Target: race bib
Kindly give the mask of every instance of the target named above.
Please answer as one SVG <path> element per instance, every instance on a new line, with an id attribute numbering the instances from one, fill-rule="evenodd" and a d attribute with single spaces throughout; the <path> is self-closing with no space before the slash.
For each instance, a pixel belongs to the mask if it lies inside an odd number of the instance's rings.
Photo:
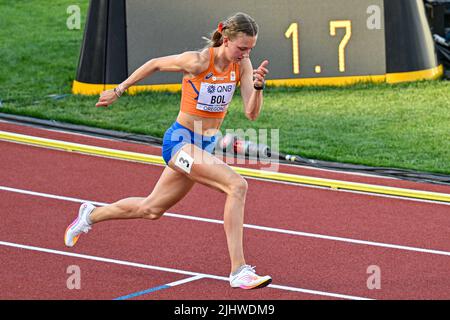
<path id="1" fill-rule="evenodd" d="M 219 84 L 209 83 L 201 83 L 200 91 L 198 101 L 196 108 L 199 110 L 210 112 L 224 112 L 227 108 L 233 96 L 236 87 L 236 83 L 223 83 Z"/>
<path id="2" fill-rule="evenodd" d="M 192 166 L 194 162 L 194 159 L 188 154 L 185 151 L 181 150 L 178 155 L 175 161 L 175 165 L 181 169 L 185 172 L 189 174 L 191 171 Z"/>

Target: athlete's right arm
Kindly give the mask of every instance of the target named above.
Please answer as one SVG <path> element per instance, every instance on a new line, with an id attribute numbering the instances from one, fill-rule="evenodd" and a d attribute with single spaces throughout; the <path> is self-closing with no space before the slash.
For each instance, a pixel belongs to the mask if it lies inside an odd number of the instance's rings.
<path id="1" fill-rule="evenodd" d="M 135 71 L 123 82 L 116 88 L 102 92 L 96 106 L 108 106 L 118 99 L 123 92 L 133 85 L 159 71 L 166 72 L 182 72 L 192 74 L 197 74 L 201 72 L 202 66 L 202 60 L 199 52 L 188 51 L 180 54 L 151 59 Z"/>

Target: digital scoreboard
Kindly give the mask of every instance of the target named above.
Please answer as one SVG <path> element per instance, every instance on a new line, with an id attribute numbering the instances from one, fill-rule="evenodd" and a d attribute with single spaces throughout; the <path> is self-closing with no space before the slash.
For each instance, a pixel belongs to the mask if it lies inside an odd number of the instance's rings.
<path id="1" fill-rule="evenodd" d="M 114 86 L 127 78 L 133 71 L 152 58 L 200 49 L 206 44 L 202 37 L 208 37 L 220 22 L 236 12 L 245 12 L 252 16 L 260 27 L 257 44 L 250 56 L 255 67 L 267 58 L 269 63 L 268 85 L 348 84 L 361 81 L 390 82 L 424 79 L 433 79 L 442 75 L 442 68 L 438 66 L 435 51 L 422 0 L 229 0 L 225 1 L 197 0 L 172 1 L 164 0 L 92 0 L 90 8 L 78 73 L 74 86 L 74 93 L 97 93 L 110 85 Z M 156 73 L 135 86 L 134 90 L 180 90 L 181 73 Z M 91 67 L 83 66 L 83 62 Z"/>

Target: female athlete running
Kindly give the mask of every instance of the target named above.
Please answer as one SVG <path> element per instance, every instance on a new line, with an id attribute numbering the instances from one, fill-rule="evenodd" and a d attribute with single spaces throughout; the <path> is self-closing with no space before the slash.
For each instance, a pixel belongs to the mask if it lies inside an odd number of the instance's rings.
<path id="1" fill-rule="evenodd" d="M 154 189 L 147 198 L 127 198 L 103 207 L 95 207 L 89 203 L 84 203 L 80 208 L 78 218 L 66 229 L 65 244 L 70 247 L 75 245 L 81 233 L 90 230 L 92 225 L 106 220 L 143 218 L 153 220 L 158 219 L 170 208 L 182 199 L 197 182 L 227 194 L 224 210 L 224 226 L 231 263 L 230 284 L 233 288 L 253 289 L 267 286 L 272 280 L 270 276 L 257 276 L 254 268 L 246 264 L 243 251 L 243 233 L 244 207 L 248 185 L 245 179 L 212 154 L 217 139 L 216 135 L 219 130 L 236 87 L 239 82 L 246 117 L 253 121 L 259 116 L 263 101 L 264 78 L 267 73 L 268 60 L 263 61 L 257 69 L 253 69 L 249 56 L 257 41 L 258 25 L 248 14 L 237 13 L 220 23 L 209 41 L 209 46 L 201 51 L 190 51 L 179 54 L 152 59 L 140 67 L 127 79 L 116 88 L 102 93 L 96 106 L 107 107 L 113 103 L 131 86 L 158 71 L 183 72 L 181 107 L 177 119 L 164 135 L 162 154 L 167 165 Z"/>

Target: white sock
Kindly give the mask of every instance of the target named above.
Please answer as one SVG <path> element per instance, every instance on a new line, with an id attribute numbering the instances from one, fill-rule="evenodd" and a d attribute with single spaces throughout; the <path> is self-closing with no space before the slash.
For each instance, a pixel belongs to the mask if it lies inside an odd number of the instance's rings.
<path id="1" fill-rule="evenodd" d="M 236 271 L 232 273 L 232 276 L 234 276 L 240 273 L 246 266 L 245 264 L 241 266 L 236 270 Z"/>
<path id="2" fill-rule="evenodd" d="M 86 222 L 90 225 L 92 225 L 92 220 L 91 222 L 90 216 L 95 209 L 95 206 L 94 209 L 91 210 L 90 213 L 86 215 Z"/>

